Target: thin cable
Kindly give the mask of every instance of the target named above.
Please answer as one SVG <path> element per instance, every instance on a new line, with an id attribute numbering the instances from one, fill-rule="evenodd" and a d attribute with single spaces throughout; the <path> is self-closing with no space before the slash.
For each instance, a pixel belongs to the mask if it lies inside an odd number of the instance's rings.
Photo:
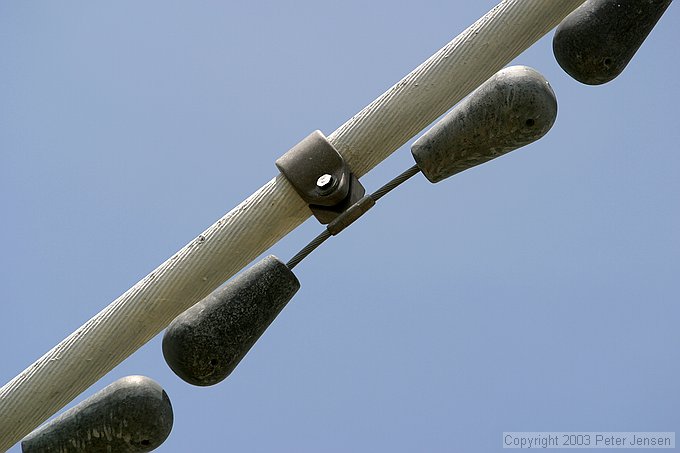
<path id="1" fill-rule="evenodd" d="M 420 171 L 419 166 L 415 165 L 410 168 L 399 175 L 368 196 L 361 199 L 342 213 L 332 222 L 328 225 L 326 229 L 309 243 L 294 256 L 286 265 L 291 270 L 330 237 L 336 235 L 350 225 L 364 214 L 381 198 L 395 188 L 412 177 Z M 332 228 L 336 223 L 342 223 L 341 227 Z M 372 199 L 373 203 L 365 203 L 366 198 Z"/>
<path id="2" fill-rule="evenodd" d="M 313 251 L 324 242 L 331 237 L 331 233 L 326 229 L 302 249 L 292 258 L 285 265 L 291 270 Z"/>
<path id="3" fill-rule="evenodd" d="M 387 183 L 370 195 L 373 200 L 377 202 L 381 198 L 395 188 L 412 177 L 420 172 L 420 168 L 414 164 L 413 166 L 402 173 Z"/>

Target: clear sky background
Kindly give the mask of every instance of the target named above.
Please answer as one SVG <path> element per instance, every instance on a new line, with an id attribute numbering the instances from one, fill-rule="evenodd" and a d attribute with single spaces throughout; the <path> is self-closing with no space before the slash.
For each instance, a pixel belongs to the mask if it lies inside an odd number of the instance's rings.
<path id="1" fill-rule="evenodd" d="M 433 186 L 419 175 L 383 199 L 365 218 L 321 248 L 294 270 L 303 287 L 229 379 L 210 388 L 191 387 L 173 374 L 162 359 L 161 334 L 80 396 L 74 404 L 126 374 L 144 374 L 164 385 L 175 410 L 174 430 L 159 451 L 336 452 L 499 451 L 503 431 L 680 431 L 679 347 L 680 341 L 680 126 L 678 122 L 680 11 L 672 4 L 625 72 L 612 83 L 598 87 L 583 86 L 561 71 L 551 52 L 552 33 L 515 60 L 538 69 L 551 81 L 559 101 L 558 120 L 549 135 L 533 145 Z M 7 382 L 276 174 L 275 160 L 315 128 L 330 133 L 491 8 L 496 1 L 424 1 L 401 4 L 389 1 L 187 2 L 154 0 L 106 2 L 0 2 L 0 229 L 5 245 L 0 258 L 1 348 L 0 385 Z M 369 192 L 414 163 L 407 145 L 362 179 Z M 285 261 L 323 228 L 311 219 L 269 251 Z"/>

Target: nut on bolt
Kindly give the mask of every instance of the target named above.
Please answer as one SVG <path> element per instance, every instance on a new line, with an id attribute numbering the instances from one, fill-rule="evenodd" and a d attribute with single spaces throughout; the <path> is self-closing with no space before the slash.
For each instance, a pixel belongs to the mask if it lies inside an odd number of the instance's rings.
<path id="1" fill-rule="evenodd" d="M 328 174 L 324 174 L 318 178 L 316 184 L 319 189 L 323 190 L 327 190 L 333 187 L 335 181 L 332 175 Z"/>

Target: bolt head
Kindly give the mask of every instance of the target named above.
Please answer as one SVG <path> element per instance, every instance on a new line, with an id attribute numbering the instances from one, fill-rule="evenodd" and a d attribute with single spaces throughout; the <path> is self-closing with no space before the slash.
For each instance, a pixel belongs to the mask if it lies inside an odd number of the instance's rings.
<path id="1" fill-rule="evenodd" d="M 332 187 L 335 181 L 334 180 L 333 176 L 329 174 L 324 174 L 318 178 L 316 183 L 317 187 L 323 190 L 326 190 Z"/>

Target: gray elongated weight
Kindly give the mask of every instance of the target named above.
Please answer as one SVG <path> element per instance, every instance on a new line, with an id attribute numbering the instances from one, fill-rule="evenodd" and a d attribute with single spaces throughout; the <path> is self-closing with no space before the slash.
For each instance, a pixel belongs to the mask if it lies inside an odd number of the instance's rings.
<path id="1" fill-rule="evenodd" d="M 554 123 L 557 113 L 557 103 L 555 95 L 547 80 L 534 69 L 524 66 L 512 66 L 498 72 L 468 96 L 413 144 L 411 150 L 417 165 L 430 182 L 436 183 L 455 174 L 493 159 L 537 140 L 546 134 Z"/>
<path id="2" fill-rule="evenodd" d="M 27 436 L 21 443 L 23 453 L 79 452 L 149 452 L 161 445 L 169 435 L 173 424 L 173 413 L 170 401 L 166 393 L 160 385 L 150 378 L 142 376 L 128 376 L 116 381 L 51 421 L 40 427 Z"/>
<path id="3" fill-rule="evenodd" d="M 622 72 L 670 4 L 672 0 L 589 0 L 565 18 L 557 28 L 553 40 L 553 52 L 559 65 L 571 76 L 579 82 L 590 85 L 598 85 L 611 81 Z"/>
<path id="4" fill-rule="evenodd" d="M 291 270 L 274 255 L 265 258 L 248 269 L 176 318 L 169 326 L 164 335 L 162 345 L 163 353 L 167 364 L 181 378 L 192 385 L 205 386 L 217 384 L 230 374 L 300 287 L 300 283 Z"/>

